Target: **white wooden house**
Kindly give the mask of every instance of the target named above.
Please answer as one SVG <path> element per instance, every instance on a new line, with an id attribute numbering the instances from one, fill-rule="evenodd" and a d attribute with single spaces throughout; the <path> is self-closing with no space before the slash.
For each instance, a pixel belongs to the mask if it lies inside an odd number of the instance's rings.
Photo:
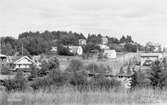
<path id="1" fill-rule="evenodd" d="M 29 67 L 33 64 L 36 64 L 31 58 L 27 56 L 24 56 L 18 59 L 19 60 L 14 61 L 15 68 L 13 69 L 26 69 L 31 68 Z"/>
<path id="2" fill-rule="evenodd" d="M 101 40 L 101 44 L 105 45 L 108 44 L 108 38 L 106 37 L 102 37 Z"/>
<path id="3" fill-rule="evenodd" d="M 85 45 L 87 44 L 86 39 L 79 39 L 79 45 L 82 45 L 80 46 Z"/>
<path id="4" fill-rule="evenodd" d="M 116 51 L 114 50 L 106 49 L 108 50 L 104 50 L 103 55 L 107 57 L 108 58 L 116 58 L 117 56 Z"/>
<path id="5" fill-rule="evenodd" d="M 75 55 L 82 55 L 83 53 L 83 48 L 80 46 L 68 46 L 70 53 L 73 53 Z"/>
<path id="6" fill-rule="evenodd" d="M 110 49 L 109 46 L 102 44 L 97 45 L 101 48 L 99 49 L 105 50 L 109 50 Z"/>

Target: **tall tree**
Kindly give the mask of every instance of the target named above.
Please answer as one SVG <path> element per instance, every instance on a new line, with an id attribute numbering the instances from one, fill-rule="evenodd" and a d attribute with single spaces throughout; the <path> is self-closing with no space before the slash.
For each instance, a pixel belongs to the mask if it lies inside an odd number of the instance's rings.
<path id="1" fill-rule="evenodd" d="M 151 85 L 154 89 L 157 88 L 164 89 L 162 88 L 166 86 L 167 78 L 167 72 L 163 69 L 162 64 L 161 62 L 157 60 L 157 61 L 154 62 L 152 66 L 152 72 L 151 70 L 149 80 L 151 81 Z"/>

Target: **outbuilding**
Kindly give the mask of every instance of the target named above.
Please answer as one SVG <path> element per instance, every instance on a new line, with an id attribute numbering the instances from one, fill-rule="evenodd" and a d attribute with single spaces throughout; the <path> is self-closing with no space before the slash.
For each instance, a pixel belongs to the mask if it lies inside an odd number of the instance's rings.
<path id="1" fill-rule="evenodd" d="M 103 55 L 107 57 L 108 58 L 116 58 L 117 56 L 116 51 L 115 50 L 107 49 L 108 50 L 104 50 Z"/>
<path id="2" fill-rule="evenodd" d="M 143 53 L 143 55 L 142 53 L 140 57 L 141 59 L 141 66 L 148 65 L 148 66 L 152 64 L 151 63 L 157 60 L 161 60 L 163 56 L 161 53 Z"/>

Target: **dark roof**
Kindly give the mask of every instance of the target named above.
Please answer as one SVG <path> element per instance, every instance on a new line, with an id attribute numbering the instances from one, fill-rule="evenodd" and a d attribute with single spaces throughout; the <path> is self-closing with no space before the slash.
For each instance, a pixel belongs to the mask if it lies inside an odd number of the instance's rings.
<path id="1" fill-rule="evenodd" d="M 7 58 L 7 56 L 2 54 L 0 54 L 0 58 L 3 59 Z"/>

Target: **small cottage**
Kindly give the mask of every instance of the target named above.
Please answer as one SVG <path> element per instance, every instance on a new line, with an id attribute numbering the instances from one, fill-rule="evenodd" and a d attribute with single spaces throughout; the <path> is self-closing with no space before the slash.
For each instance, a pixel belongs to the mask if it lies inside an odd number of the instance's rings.
<path id="1" fill-rule="evenodd" d="M 79 45 L 82 45 L 80 46 L 85 45 L 86 45 L 86 40 L 84 39 L 79 39 Z"/>
<path id="2" fill-rule="evenodd" d="M 109 50 L 110 49 L 109 46 L 102 44 L 97 45 L 101 48 L 99 49 L 105 50 Z"/>
<path id="3" fill-rule="evenodd" d="M 83 48 L 80 46 L 70 46 L 68 47 L 71 54 L 72 53 L 75 55 L 82 55 L 83 53 Z"/>
<path id="4" fill-rule="evenodd" d="M 117 57 L 116 52 L 117 51 L 113 50 L 107 49 L 109 50 L 104 50 L 103 55 L 107 57 L 108 58 L 116 58 Z"/>
<path id="5" fill-rule="evenodd" d="M 162 58 L 162 54 L 160 53 L 143 53 L 143 55 L 142 53 L 140 57 L 141 59 L 141 66 L 150 66 L 152 62 L 156 61 L 157 60 L 161 60 Z"/>
<path id="6" fill-rule="evenodd" d="M 26 69 L 31 68 L 29 67 L 33 64 L 36 64 L 35 61 L 33 61 L 30 57 L 26 56 L 22 56 L 24 57 L 21 57 L 12 63 L 15 65 L 15 69 L 14 67 L 15 71 L 17 69 Z"/>
<path id="7" fill-rule="evenodd" d="M 105 45 L 108 44 L 108 38 L 106 37 L 102 37 L 101 40 L 101 44 Z"/>
<path id="8" fill-rule="evenodd" d="M 57 53 L 57 47 L 55 46 L 53 46 L 50 51 L 52 52 L 50 53 Z"/>

